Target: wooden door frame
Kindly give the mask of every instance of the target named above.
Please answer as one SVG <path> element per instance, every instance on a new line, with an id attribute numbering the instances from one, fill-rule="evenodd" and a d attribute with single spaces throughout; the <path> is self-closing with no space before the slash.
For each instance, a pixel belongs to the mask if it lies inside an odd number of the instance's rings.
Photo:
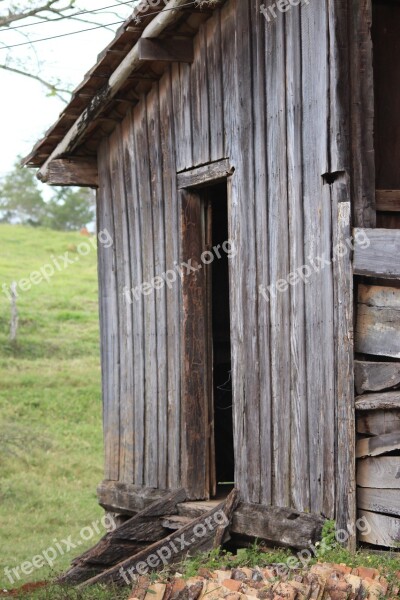
<path id="1" fill-rule="evenodd" d="M 211 490 L 215 487 L 215 477 L 211 468 L 212 456 L 212 418 L 210 407 L 210 388 L 212 381 L 212 366 L 209 343 L 209 329 L 211 321 L 208 293 L 207 270 L 202 268 L 192 271 L 184 267 L 182 273 L 181 346 L 181 458 L 181 480 L 189 499 L 209 499 Z M 200 257 L 205 248 L 206 228 L 204 193 L 201 188 L 227 182 L 228 207 L 230 202 L 230 191 L 229 178 L 234 172 L 227 158 L 189 171 L 178 173 L 177 178 L 181 216 L 180 230 L 181 234 L 180 245 L 181 266 L 192 258 L 192 267 L 200 266 Z"/>

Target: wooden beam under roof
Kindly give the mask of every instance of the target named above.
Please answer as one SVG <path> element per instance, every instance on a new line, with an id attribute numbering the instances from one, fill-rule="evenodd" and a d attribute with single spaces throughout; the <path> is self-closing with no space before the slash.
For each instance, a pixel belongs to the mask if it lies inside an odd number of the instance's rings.
<path id="1" fill-rule="evenodd" d="M 97 160 L 93 158 L 79 157 L 65 159 L 55 159 L 50 162 L 48 166 L 47 176 L 46 180 L 48 184 L 58 186 L 76 186 L 98 188 L 98 179 Z"/>
<path id="2" fill-rule="evenodd" d="M 140 39 L 138 42 L 140 60 L 147 61 L 179 62 L 192 63 L 194 59 L 193 39 Z"/>

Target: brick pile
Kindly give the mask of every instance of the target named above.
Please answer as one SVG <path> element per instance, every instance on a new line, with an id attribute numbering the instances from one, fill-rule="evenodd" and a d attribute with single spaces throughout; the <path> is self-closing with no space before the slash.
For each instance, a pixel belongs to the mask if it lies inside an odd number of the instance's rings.
<path id="1" fill-rule="evenodd" d="M 205 569 L 199 569 L 199 575 L 185 580 L 178 573 L 171 581 L 151 583 L 147 577 L 140 577 L 133 588 L 130 600 L 270 600 L 380 600 L 384 598 L 392 600 L 400 598 L 400 571 L 398 575 L 398 583 L 389 588 L 387 580 L 376 569 L 360 567 L 355 569 L 340 564 L 317 563 L 307 570 L 294 570 L 287 576 L 279 576 L 274 566 L 267 568 L 239 568 L 228 570 L 209 571 Z"/>

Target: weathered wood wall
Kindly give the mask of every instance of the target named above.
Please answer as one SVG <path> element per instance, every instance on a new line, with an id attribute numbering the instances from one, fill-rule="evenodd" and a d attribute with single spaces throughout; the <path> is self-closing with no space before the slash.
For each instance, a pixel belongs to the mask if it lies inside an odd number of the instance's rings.
<path id="1" fill-rule="evenodd" d="M 335 513 L 351 514 L 352 462 L 351 436 L 355 434 L 352 420 L 351 309 L 347 312 L 346 301 L 351 305 L 351 270 L 346 259 L 311 273 L 306 283 L 301 282 L 281 294 L 275 288 L 268 301 L 259 293 L 259 285 L 270 286 L 313 259 L 330 259 L 333 245 L 350 233 L 349 193 L 345 177 L 329 185 L 323 175 L 347 168 L 342 131 L 343 115 L 332 112 L 338 101 L 336 40 L 341 31 L 336 26 L 335 7 L 319 2 L 302 3 L 268 23 L 260 11 L 261 0 L 230 0 L 200 28 L 195 40 L 193 65 L 173 64 L 99 149 L 99 228 L 107 228 L 115 240 L 114 250 L 99 247 L 101 303 L 106 478 L 148 487 L 178 487 L 181 482 L 181 433 L 183 429 L 180 386 L 181 292 L 179 282 L 127 304 L 122 291 L 150 280 L 180 261 L 180 227 L 176 172 L 227 157 L 236 170 L 231 180 L 230 231 L 239 251 L 231 267 L 231 296 L 236 480 L 244 501 L 290 507 L 334 517 Z M 338 438 L 341 450 L 339 461 L 334 457 Z M 335 303 L 342 302 L 343 312 L 335 313 Z"/>

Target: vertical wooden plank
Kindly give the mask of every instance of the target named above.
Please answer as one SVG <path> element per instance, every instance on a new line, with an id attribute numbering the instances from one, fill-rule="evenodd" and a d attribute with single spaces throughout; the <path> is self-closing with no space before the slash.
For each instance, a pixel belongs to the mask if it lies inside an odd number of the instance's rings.
<path id="1" fill-rule="evenodd" d="M 372 0 L 350 0 L 350 25 L 349 29 L 350 51 L 350 89 L 351 111 L 352 169 L 352 190 L 354 227 L 376 227 L 375 196 L 375 169 L 373 132 L 374 128 L 374 95 L 371 29 L 372 15 Z"/>
<path id="2" fill-rule="evenodd" d="M 157 402 L 158 398 L 157 377 L 156 315 L 154 290 L 148 291 L 143 297 L 144 313 L 144 358 L 145 362 L 144 427 L 144 485 L 150 487 L 158 487 L 158 412 Z M 147 123 L 146 104 L 143 100 L 137 106 L 134 113 L 136 170 L 138 181 L 138 188 L 140 203 L 140 215 L 141 221 L 143 264 L 143 283 L 149 284 L 154 276 L 154 256 L 152 200 L 149 160 L 149 147 L 147 131 Z"/>
<path id="3" fill-rule="evenodd" d="M 207 49 L 206 32 L 205 25 L 201 25 L 199 30 L 194 39 L 194 60 L 191 66 L 190 79 L 190 94 L 192 126 L 193 137 L 192 144 L 192 166 L 209 163 L 210 159 L 210 127 L 209 118 L 208 87 L 209 83 L 208 78 Z"/>
<path id="4" fill-rule="evenodd" d="M 348 197 L 348 185 L 345 180 L 336 182 L 332 187 L 333 235 L 333 242 L 334 248 L 344 248 L 344 253 L 335 253 L 336 259 L 334 263 L 335 287 L 335 328 L 336 350 L 335 372 L 337 403 L 337 428 L 336 501 L 336 521 L 338 529 L 352 530 L 351 526 L 355 526 L 356 518 L 355 430 L 354 371 L 353 310 L 353 277 L 351 259 L 346 241 L 351 238 L 351 209 L 350 202 L 346 201 Z M 349 536 L 348 545 L 349 549 L 354 551 L 356 547 L 356 533 Z"/>
<path id="5" fill-rule="evenodd" d="M 236 257 L 229 262 L 231 329 L 232 375 L 235 463 L 235 482 L 244 500 L 249 500 L 248 479 L 248 458 L 246 442 L 245 421 L 245 403 L 243 352 L 243 307 L 241 289 L 245 275 L 243 263 L 243 254 L 246 250 L 241 247 L 240 211 L 240 188 L 236 172 L 228 182 L 229 234 L 238 251 Z M 222 59 L 223 83 L 224 120 L 225 155 L 230 157 L 233 166 L 242 168 L 241 163 L 241 155 L 238 151 L 237 134 L 239 119 L 237 111 L 238 103 L 238 93 L 237 74 L 232 56 L 236 56 L 237 16 L 236 10 L 237 0 L 224 4 L 221 11 Z"/>
<path id="6" fill-rule="evenodd" d="M 244 384 L 243 391 L 243 402 L 245 425 L 246 450 L 248 457 L 247 473 L 248 483 L 248 498 L 250 502 L 259 503 L 261 494 L 260 469 L 260 425 L 259 359 L 258 348 L 258 297 L 256 263 L 257 250 L 256 245 L 256 227 L 255 223 L 256 211 L 254 157 L 253 86 L 252 53 L 252 43 L 250 13 L 251 7 L 249 3 L 238 1 L 236 5 L 237 25 L 236 79 L 238 88 L 237 108 L 240 124 L 235 142 L 235 150 L 234 155 L 240 167 L 236 178 L 238 195 L 236 217 L 239 231 L 238 246 L 243 273 L 238 288 L 238 302 L 241 307 L 241 331 L 242 345 L 241 378 Z"/>
<path id="7" fill-rule="evenodd" d="M 193 162 L 192 157 L 192 128 L 190 86 L 190 75 L 191 65 L 182 63 L 178 64 L 172 64 L 172 75 L 174 83 L 173 88 L 174 123 L 176 146 L 176 162 L 177 172 L 191 167 Z"/>
<path id="8" fill-rule="evenodd" d="M 353 277 L 351 259 L 349 251 L 346 245 L 347 250 L 343 256 L 338 255 L 333 264 L 335 317 L 334 326 L 335 341 L 336 447 L 336 494 L 335 517 L 338 529 L 345 529 L 351 532 L 356 520 L 355 439 L 353 306 Z M 350 71 L 351 58 L 349 52 L 349 3 L 345 0 L 329 0 L 330 80 L 330 168 L 332 172 L 350 172 Z M 332 243 L 335 249 L 351 238 L 351 221 L 350 184 L 345 175 L 341 175 L 331 186 L 332 220 Z M 348 547 L 352 552 L 356 547 L 356 533 L 350 533 Z"/>
<path id="9" fill-rule="evenodd" d="M 126 300 L 124 291 L 131 288 L 130 247 L 125 190 L 125 174 L 123 166 L 123 158 L 121 134 L 121 127 L 117 126 L 109 140 L 109 160 L 113 201 L 112 205 L 113 211 L 116 236 L 114 242 L 117 268 L 116 272 L 119 338 L 120 402 L 120 469 L 119 480 L 129 483 L 133 483 L 134 474 L 133 457 L 133 428 L 134 424 L 133 405 L 133 347 L 132 324 L 132 307 Z"/>
<path id="10" fill-rule="evenodd" d="M 172 489 L 177 488 L 181 485 L 180 460 L 180 438 L 181 432 L 180 407 L 180 371 L 181 367 L 180 354 L 180 305 L 181 287 L 179 279 L 166 288 L 167 316 L 168 383 L 166 392 L 167 404 L 168 459 L 168 487 Z M 170 70 L 161 79 L 159 88 L 161 121 L 160 125 L 163 174 L 163 184 L 165 208 L 165 240 L 166 266 L 167 270 L 174 269 L 175 263 L 179 263 L 180 217 L 180 209 L 174 174 L 176 170 L 175 138 L 173 124 L 172 85 L 179 86 L 179 81 L 172 79 Z"/>
<path id="11" fill-rule="evenodd" d="M 301 31 L 300 10 L 294 8 L 285 15 L 286 25 L 286 45 L 287 143 L 289 230 L 289 271 L 294 272 L 304 264 L 303 192 L 302 183 L 302 172 L 303 150 L 301 145 L 302 117 L 302 73 L 300 35 Z M 291 445 L 290 464 L 291 506 L 303 512 L 310 511 L 307 395 L 306 378 L 305 317 L 304 283 L 301 281 L 290 287 L 290 339 L 291 365 Z"/>
<path id="12" fill-rule="evenodd" d="M 122 124 L 122 136 L 125 182 L 125 189 L 130 240 L 130 260 L 132 288 L 136 288 L 143 281 L 142 270 L 142 245 L 140 215 L 140 202 L 136 169 L 133 116 L 130 111 L 125 118 Z M 134 434 L 133 438 L 134 448 L 134 476 L 133 481 L 135 485 L 139 486 L 143 485 L 144 424 L 144 357 L 143 353 L 144 343 L 144 330 L 143 297 L 140 293 L 136 295 L 130 294 L 129 296 L 132 302 L 133 356 L 133 362 L 131 366 L 133 372 L 134 390 Z"/>
<path id="13" fill-rule="evenodd" d="M 322 175 L 329 171 L 328 143 L 329 115 L 328 29 L 326 4 L 301 5 L 302 50 L 303 151 L 304 242 L 305 258 L 311 270 L 305 289 L 307 372 L 307 388 L 309 423 L 310 491 L 311 512 L 334 518 L 335 476 L 334 462 L 335 444 L 335 433 L 332 425 L 335 421 L 335 407 L 333 369 L 334 359 L 333 336 L 333 296 L 332 267 L 323 261 L 329 261 L 331 252 L 331 202 L 329 185 L 324 185 Z"/>
<path id="14" fill-rule="evenodd" d="M 290 329 L 289 325 L 290 303 L 290 293 L 277 291 L 276 286 L 279 279 L 286 279 L 289 269 L 287 169 L 286 144 L 286 125 L 285 28 L 284 14 L 279 14 L 277 18 L 268 24 L 266 36 L 267 111 L 268 185 L 268 225 L 270 268 L 269 281 L 272 288 L 270 296 L 271 348 L 271 375 L 273 438 L 273 489 L 272 502 L 278 506 L 290 506 L 290 416 L 291 412 L 290 399 Z"/>
<path id="15" fill-rule="evenodd" d="M 98 246 L 98 261 L 99 283 L 101 345 L 102 367 L 103 424 L 104 432 L 105 468 L 105 479 L 119 480 L 119 448 L 120 444 L 119 435 L 120 414 L 119 397 L 119 367 L 118 313 L 115 253 L 114 244 L 108 248 L 102 245 Z M 106 230 L 115 241 L 115 233 L 112 206 L 113 201 L 108 160 L 109 147 L 108 139 L 101 144 L 98 152 L 99 174 L 100 178 L 97 201 L 98 211 L 98 231 Z"/>
<path id="16" fill-rule="evenodd" d="M 272 422 L 271 399 L 271 380 L 270 363 L 271 359 L 269 303 L 261 293 L 260 286 L 265 286 L 269 280 L 268 216 L 267 211 L 267 165 L 266 100 L 265 57 L 265 35 L 266 21 L 260 10 L 262 0 L 256 0 L 251 9 L 252 24 L 253 66 L 253 79 L 254 159 L 254 191 L 256 206 L 256 228 L 258 308 L 258 327 L 259 349 L 260 425 L 260 503 L 268 505 L 272 503 Z"/>
<path id="17" fill-rule="evenodd" d="M 223 105 L 222 70 L 221 39 L 221 14 L 220 10 L 216 10 L 213 16 L 206 23 L 207 64 L 208 66 L 208 90 L 209 112 L 210 150 L 210 157 L 211 161 L 215 161 L 224 157 L 224 135 L 223 126 L 224 122 Z"/>
<path id="18" fill-rule="evenodd" d="M 165 254 L 164 203 L 163 180 L 163 169 L 160 132 L 160 112 L 158 82 L 147 95 L 147 113 L 150 174 L 151 185 L 154 247 L 154 276 L 161 276 L 166 272 Z M 158 415 L 158 487 L 164 490 L 167 486 L 167 338 L 166 315 L 166 297 L 165 284 L 158 289 L 154 289 L 156 316 L 157 367 L 156 372 L 158 396 L 157 401 L 158 407 L 157 411 Z M 170 177 L 174 177 L 174 172 L 169 172 Z"/>
<path id="19" fill-rule="evenodd" d="M 208 499 L 209 495 L 208 481 L 209 465 L 209 441 L 207 385 L 207 361 L 206 285 L 205 270 L 200 268 L 193 272 L 189 272 L 183 267 L 182 292 L 182 382 L 182 420 L 184 424 L 182 431 L 182 482 L 190 499 Z M 204 206 L 199 196 L 189 191 L 185 190 L 180 192 L 182 211 L 181 255 L 183 262 L 190 264 L 194 267 L 202 266 L 200 257 L 205 247 L 205 237 Z"/>

